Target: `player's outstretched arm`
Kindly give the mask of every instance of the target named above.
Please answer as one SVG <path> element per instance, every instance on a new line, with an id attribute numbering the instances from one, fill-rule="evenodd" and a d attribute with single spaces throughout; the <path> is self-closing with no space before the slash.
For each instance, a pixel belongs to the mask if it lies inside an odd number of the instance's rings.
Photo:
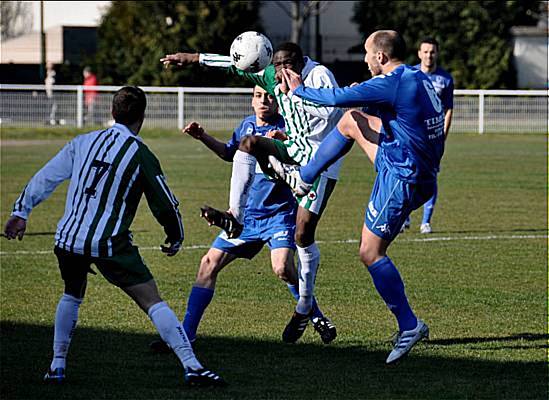
<path id="1" fill-rule="evenodd" d="M 284 84 L 288 89 L 288 94 L 294 104 L 300 103 L 300 107 L 307 113 L 321 119 L 327 120 L 333 117 L 339 118 L 341 112 L 338 107 L 323 106 L 313 102 L 311 102 L 298 96 L 293 96 L 293 93 L 289 92 L 290 88 L 289 88 L 287 80 L 282 77 L 281 88 Z M 339 87 L 332 73 L 327 68 L 315 68 L 309 73 L 308 84 L 313 88 L 337 88 Z M 301 83 L 301 77 L 295 73 L 296 80 Z"/>
<path id="2" fill-rule="evenodd" d="M 34 208 L 43 201 L 47 199 L 56 188 L 64 181 L 71 178 L 75 151 L 72 140 L 64 146 L 50 161 L 31 178 L 14 204 L 11 216 L 19 218 L 26 221 Z"/>
<path id="3" fill-rule="evenodd" d="M 220 158 L 226 161 L 232 161 L 232 155 L 228 151 L 226 145 L 222 142 L 216 139 L 207 133 L 198 123 L 193 121 L 184 128 L 182 132 L 200 141 Z"/>
<path id="4" fill-rule="evenodd" d="M 293 95 L 297 96 L 314 103 L 326 106 L 350 107 L 355 106 L 360 106 L 370 101 L 374 101 L 376 93 L 372 90 L 367 88 L 370 84 L 371 80 L 351 87 L 335 88 L 323 88 L 317 89 L 304 86 L 300 76 L 291 70 L 285 69 L 283 72 L 284 78 Z"/>
<path id="5" fill-rule="evenodd" d="M 195 64 L 199 64 L 203 66 L 226 69 L 228 73 L 242 77 L 250 82 L 263 88 L 271 94 L 274 94 L 274 89 L 277 84 L 274 74 L 274 67 L 268 66 L 262 74 L 251 73 L 240 70 L 232 66 L 231 57 L 212 53 L 177 53 L 164 55 L 160 60 L 167 69 L 171 65 L 181 67 Z"/>
<path id="6" fill-rule="evenodd" d="M 198 64 L 210 67 L 226 68 L 230 68 L 232 65 L 230 57 L 217 54 L 207 53 L 189 53 L 179 52 L 181 53 L 168 54 L 159 60 L 161 61 L 167 69 L 171 64 L 180 67 L 194 64 Z"/>
<path id="7" fill-rule="evenodd" d="M 185 66 L 199 63 L 199 53 L 177 53 L 173 54 L 168 54 L 159 60 L 167 68 L 171 65 L 181 66 Z"/>

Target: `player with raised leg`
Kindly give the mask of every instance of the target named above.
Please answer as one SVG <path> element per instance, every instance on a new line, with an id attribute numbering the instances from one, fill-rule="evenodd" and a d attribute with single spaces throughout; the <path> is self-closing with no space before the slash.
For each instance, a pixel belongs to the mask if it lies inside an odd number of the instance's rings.
<path id="1" fill-rule="evenodd" d="M 222 386 L 226 383 L 219 375 L 203 367 L 195 356 L 184 329 L 175 314 L 160 296 L 154 278 L 133 243 L 130 230 L 140 199 L 144 193 L 155 217 L 164 228 L 169 246 L 161 246 L 166 256 L 174 256 L 182 246 L 184 231 L 177 200 L 167 185 L 158 160 L 138 136 L 145 118 L 146 94 L 138 87 L 123 87 L 113 96 L 112 113 L 115 123 L 111 128 L 78 136 L 71 141 L 30 180 L 14 205 L 13 211 L 5 227 L 5 235 L 8 239 L 23 238 L 26 228 L 26 222 L 32 209 L 48 197 L 64 180 L 70 180 L 64 214 L 57 227 L 54 252 L 58 259 L 61 276 L 65 283 L 64 292 L 58 304 L 55 318 L 52 362 L 44 378 L 46 382 L 61 383 L 65 381 L 66 357 L 78 319 L 79 309 L 85 294 L 88 273 L 94 273 L 91 267 L 92 262 L 109 282 L 121 288 L 149 317 L 161 336 L 171 347 L 185 369 L 184 379 L 188 385 L 211 386 Z"/>
<path id="2" fill-rule="evenodd" d="M 367 267 L 378 292 L 397 319 L 399 332 L 393 348 L 386 361 L 390 365 L 405 356 L 418 341 L 429 336 L 428 326 L 414 314 L 408 302 L 401 276 L 392 261 L 387 255 L 387 249 L 398 234 L 403 223 L 412 210 L 417 209 L 432 196 L 440 161 L 444 150 L 444 117 L 442 105 L 429 78 L 419 70 L 403 64 L 406 51 L 405 43 L 400 34 L 394 31 L 375 31 L 365 42 L 365 61 L 374 78 L 352 87 L 329 89 L 318 89 L 306 87 L 297 73 L 285 70 L 284 77 L 293 95 L 321 105 L 351 107 L 364 106 L 364 111 L 348 110 L 336 127 L 322 143 L 312 159 L 306 166 L 300 168 L 290 165 L 284 165 L 273 159 L 273 169 L 300 195 L 306 194 L 319 174 L 332 163 L 350 150 L 355 141 L 360 146 L 375 165 L 377 174 L 366 211 L 360 246 L 360 259 Z"/>
<path id="3" fill-rule="evenodd" d="M 265 173 L 271 171 L 268 158 L 271 154 L 282 161 L 298 165 L 304 165 L 309 161 L 324 138 L 336 125 L 342 114 L 339 108 L 319 106 L 291 95 L 287 86 L 282 79 L 282 70 L 290 69 L 301 76 L 308 85 L 317 88 L 334 88 L 338 86 L 332 73 L 326 68 L 303 55 L 300 47 L 293 43 L 284 43 L 278 47 L 273 56 L 273 62 L 260 74 L 245 72 L 232 66 L 230 57 L 213 54 L 200 54 L 180 53 L 167 55 L 160 61 L 167 65 L 188 65 L 198 63 L 202 65 L 227 68 L 230 73 L 243 77 L 266 90 L 269 94 L 275 97 L 286 126 L 286 132 L 277 136 L 274 140 L 259 136 L 248 136 L 243 138 L 233 160 L 233 168 L 238 179 L 231 181 L 230 213 L 227 218 L 235 217 L 240 223 L 247 199 L 249 183 L 254 175 L 255 159 Z M 335 186 L 341 163 L 337 161 L 316 179 L 309 194 L 299 198 L 295 235 L 299 261 L 299 298 L 295 311 L 282 336 L 285 342 L 293 343 L 301 337 L 307 325 L 312 310 L 314 283 L 320 260 L 320 252 L 315 241 L 316 228 L 329 198 Z"/>
<path id="4" fill-rule="evenodd" d="M 271 264 L 274 273 L 287 284 L 289 291 L 297 300 L 299 296 L 297 274 L 294 262 L 295 243 L 294 236 L 297 204 L 291 191 L 285 183 L 265 177 L 261 170 L 257 169 L 244 214 L 243 229 L 238 239 L 230 239 L 224 231 L 214 241 L 211 247 L 201 260 L 196 279 L 188 299 L 186 312 L 183 325 L 190 341 L 194 342 L 199 324 L 206 309 L 213 298 L 218 275 L 224 268 L 238 258 L 253 259 L 266 243 L 271 250 Z M 276 100 L 260 87 L 256 86 L 253 92 L 252 104 L 255 114 L 244 119 L 234 132 L 229 142 L 224 143 L 211 136 L 196 122 L 190 123 L 183 131 L 202 143 L 223 160 L 231 162 L 243 137 L 250 135 L 270 137 L 280 134 L 285 129 L 283 118 L 278 114 Z M 320 310 L 313 298 L 313 314 L 311 319 L 316 332 L 318 332 L 323 342 L 327 344 L 336 338 L 336 329 Z M 170 351 L 162 341 L 156 341 L 150 344 L 153 350 L 160 352 Z"/>

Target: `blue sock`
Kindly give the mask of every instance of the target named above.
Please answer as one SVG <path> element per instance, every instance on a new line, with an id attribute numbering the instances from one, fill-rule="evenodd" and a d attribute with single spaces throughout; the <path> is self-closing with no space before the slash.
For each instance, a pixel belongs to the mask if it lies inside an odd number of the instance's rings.
<path id="1" fill-rule="evenodd" d="M 190 341 L 194 341 L 196 337 L 196 332 L 205 310 L 208 306 L 213 298 L 214 290 L 212 289 L 193 286 L 187 302 L 187 307 L 183 324 L 186 333 Z"/>
<path id="2" fill-rule="evenodd" d="M 398 271 L 390 259 L 387 256 L 371 265 L 368 269 L 372 277 L 375 287 L 391 311 L 396 317 L 401 332 L 414 329 L 417 325 L 417 319 L 409 305 L 405 292 L 404 284 Z"/>
<path id="3" fill-rule="evenodd" d="M 434 192 L 432 196 L 424 205 L 424 210 L 422 224 L 429 223 L 430 223 L 436 202 L 438 193 L 438 184 L 435 183 L 434 190 Z"/>
<path id="4" fill-rule="evenodd" d="M 302 167 L 300 170 L 300 175 L 304 182 L 311 184 L 315 181 L 318 176 L 332 164 L 348 152 L 352 147 L 354 140 L 344 137 L 336 126 L 321 143 L 315 154 L 306 166 Z"/>
<path id="5" fill-rule="evenodd" d="M 312 310 L 313 314 L 312 312 L 311 320 L 318 317 L 320 318 L 324 317 L 324 315 L 319 308 L 315 297 L 313 297 Z M 287 284 L 288 288 L 290 292 L 293 296 L 296 301 L 300 299 L 299 298 L 298 286 L 296 285 Z"/>

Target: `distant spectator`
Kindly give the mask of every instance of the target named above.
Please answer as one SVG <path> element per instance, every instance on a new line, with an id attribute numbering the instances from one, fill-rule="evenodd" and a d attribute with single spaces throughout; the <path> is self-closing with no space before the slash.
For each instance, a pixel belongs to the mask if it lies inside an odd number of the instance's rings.
<path id="1" fill-rule="evenodd" d="M 92 89 L 88 89 L 84 88 L 84 100 L 86 108 L 86 113 L 84 117 L 84 122 L 87 124 L 95 124 L 95 103 L 97 95 L 97 91 Z M 86 66 L 83 70 L 83 74 L 84 80 L 83 85 L 87 87 L 93 87 L 98 85 L 97 77 L 89 66 Z"/>
<path id="2" fill-rule="evenodd" d="M 56 81 L 56 72 L 53 63 L 49 62 L 46 65 L 46 76 L 44 81 L 46 94 L 50 110 L 49 117 L 46 123 L 49 123 L 51 125 L 55 125 L 57 122 L 56 117 L 57 107 L 57 103 L 56 98 L 53 91 L 53 86 Z"/>

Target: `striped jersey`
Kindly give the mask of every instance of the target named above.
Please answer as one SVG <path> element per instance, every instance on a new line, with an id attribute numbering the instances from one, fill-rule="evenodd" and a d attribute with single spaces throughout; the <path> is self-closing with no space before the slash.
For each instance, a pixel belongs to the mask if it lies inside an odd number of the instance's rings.
<path id="1" fill-rule="evenodd" d="M 292 95 L 291 91 L 285 94 L 280 90 L 280 86 L 275 77 L 275 67 L 271 64 L 258 74 L 245 72 L 232 66 L 230 57 L 215 54 L 204 53 L 200 55 L 200 64 L 212 67 L 228 68 L 229 73 L 238 75 L 261 87 L 276 98 L 280 114 L 284 117 L 288 138 L 284 143 L 291 158 L 301 165 L 307 164 L 314 154 L 322 141 L 335 126 L 343 114 L 340 108 L 319 105 Z M 301 73 L 304 85 L 316 88 L 337 88 L 338 85 L 332 73 L 325 67 L 307 57 L 303 57 L 305 65 Z M 333 164 L 326 173 L 327 177 L 337 179 L 341 164 L 341 160 Z"/>
<path id="2" fill-rule="evenodd" d="M 67 144 L 39 171 L 31 179 L 15 203 L 12 214 L 26 220 L 33 208 L 48 197 L 59 184 L 70 178 L 66 201 L 65 212 L 58 224 L 55 239 L 56 246 L 71 252 L 96 257 L 110 257 L 130 244 L 132 239 L 130 228 L 143 192 L 154 216 L 163 227 L 171 244 L 184 239 L 183 223 L 178 208 L 178 201 L 168 187 L 159 162 L 155 156 L 142 141 L 140 137 L 134 134 L 124 125 L 116 123 L 111 128 L 78 136 Z"/>

